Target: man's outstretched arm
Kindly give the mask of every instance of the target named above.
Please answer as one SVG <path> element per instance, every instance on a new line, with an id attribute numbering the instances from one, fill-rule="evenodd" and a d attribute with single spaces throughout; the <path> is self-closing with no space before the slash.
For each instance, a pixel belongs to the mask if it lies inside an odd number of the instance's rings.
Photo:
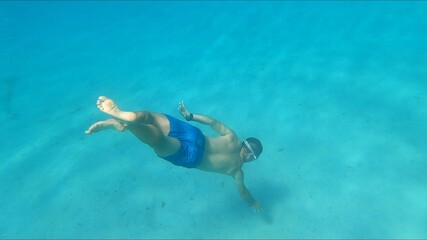
<path id="1" fill-rule="evenodd" d="M 240 168 L 233 176 L 234 179 L 238 190 L 241 197 L 257 212 L 261 210 L 261 206 L 259 202 L 258 202 L 254 199 L 249 191 L 244 184 L 244 174 L 242 170 Z"/>
<path id="2" fill-rule="evenodd" d="M 233 133 L 233 131 L 225 125 L 222 123 L 210 117 L 203 115 L 190 113 L 186 108 L 183 102 L 179 102 L 179 107 L 178 109 L 183 117 L 187 120 L 195 121 L 203 124 L 211 126 L 212 128 L 222 136 Z"/>

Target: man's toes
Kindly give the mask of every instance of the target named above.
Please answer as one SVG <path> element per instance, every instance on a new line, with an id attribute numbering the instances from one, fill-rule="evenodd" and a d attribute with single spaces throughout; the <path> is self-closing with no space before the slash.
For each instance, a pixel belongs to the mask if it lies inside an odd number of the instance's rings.
<path id="1" fill-rule="evenodd" d="M 93 130 L 93 126 L 94 125 L 90 126 L 88 130 L 85 131 L 86 134 L 91 134 Z"/>
<path id="2" fill-rule="evenodd" d="M 108 98 L 104 96 L 101 96 L 97 99 L 101 101 L 106 101 Z"/>
<path id="3" fill-rule="evenodd" d="M 89 127 L 89 129 L 85 131 L 87 134 L 90 134 L 94 132 L 95 129 L 96 131 L 96 128 L 101 124 L 98 122 L 93 124 Z"/>

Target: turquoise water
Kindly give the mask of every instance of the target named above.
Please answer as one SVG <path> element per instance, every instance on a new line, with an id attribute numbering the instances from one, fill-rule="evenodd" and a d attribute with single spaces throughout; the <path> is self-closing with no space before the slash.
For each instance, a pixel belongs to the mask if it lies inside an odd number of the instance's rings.
<path id="1" fill-rule="evenodd" d="M 12 2 L 0 2 L 0 136 L 0 238 L 268 238 L 427 238 L 427 144 L 426 140 L 427 126 L 427 2 L 378 1 L 373 3 L 353 1 L 333 2 L 224 2 L 112 2 Z M 224 122 L 242 137 L 256 136 L 264 142 L 264 153 L 260 159 L 245 166 L 246 185 L 263 207 L 263 213 L 254 213 L 239 197 L 232 179 L 226 176 L 177 167 L 161 159 L 129 133 L 108 131 L 88 136 L 83 133 L 91 123 L 108 117 L 97 110 L 95 102 L 100 94 L 114 98 L 123 109 L 134 110 L 146 109 L 178 116 L 177 103 L 183 99 L 191 111 L 207 114 Z M 208 135 L 215 135 L 209 128 L 198 125 Z"/>

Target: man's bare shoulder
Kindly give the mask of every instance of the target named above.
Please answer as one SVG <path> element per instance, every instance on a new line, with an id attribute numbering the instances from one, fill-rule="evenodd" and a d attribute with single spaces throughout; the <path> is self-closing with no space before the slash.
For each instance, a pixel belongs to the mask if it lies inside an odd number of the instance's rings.
<path id="1" fill-rule="evenodd" d="M 240 147 L 241 144 L 239 139 L 236 134 L 232 133 L 221 136 L 207 138 L 209 142 L 214 148 L 219 147 L 225 149 L 234 149 Z"/>
<path id="2" fill-rule="evenodd" d="M 223 140 L 226 141 L 228 142 L 228 144 L 234 145 L 239 147 L 241 144 L 239 137 L 233 132 L 230 133 L 222 137 L 226 138 Z"/>

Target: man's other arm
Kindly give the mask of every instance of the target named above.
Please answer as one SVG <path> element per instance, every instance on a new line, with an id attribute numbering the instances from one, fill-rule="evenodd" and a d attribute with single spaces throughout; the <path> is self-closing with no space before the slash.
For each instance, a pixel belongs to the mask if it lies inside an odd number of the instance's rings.
<path id="1" fill-rule="evenodd" d="M 234 179 L 239 193 L 242 198 L 256 211 L 258 212 L 261 209 L 261 205 L 254 199 L 249 191 L 244 184 L 244 174 L 242 170 L 240 168 L 233 176 Z"/>

